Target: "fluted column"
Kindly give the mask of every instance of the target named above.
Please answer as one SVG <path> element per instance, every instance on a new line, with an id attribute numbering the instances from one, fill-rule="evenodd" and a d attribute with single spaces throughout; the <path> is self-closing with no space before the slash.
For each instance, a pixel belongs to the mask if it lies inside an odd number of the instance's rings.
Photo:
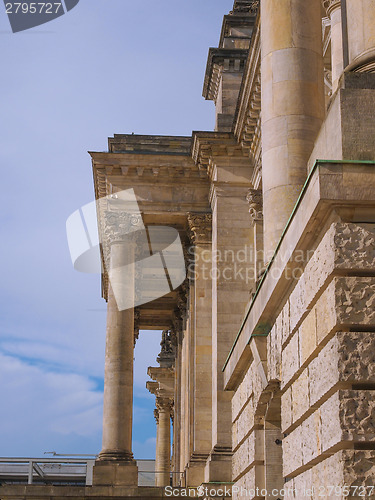
<path id="1" fill-rule="evenodd" d="M 158 413 L 157 436 L 156 461 L 157 466 L 156 471 L 156 486 L 166 486 L 170 484 L 171 456 L 171 438 L 170 431 L 172 406 L 173 402 L 170 398 L 157 397 L 156 402 L 156 406 Z"/>
<path id="2" fill-rule="evenodd" d="M 332 92 L 336 91 L 338 87 L 338 81 L 343 72 L 344 68 L 343 36 L 342 9 L 341 0 L 323 0 L 323 4 L 331 21 L 331 56 L 332 78 Z"/>
<path id="3" fill-rule="evenodd" d="M 346 0 L 347 10 L 348 34 L 349 62 L 350 69 L 357 69 L 361 71 L 374 71 L 375 63 L 375 4 L 374 0 Z"/>
<path id="4" fill-rule="evenodd" d="M 325 115 L 325 105 L 323 75 L 321 12 L 321 0 L 261 0 L 261 48 L 262 60 L 261 64 L 262 86 L 262 155 L 265 253 L 267 261 L 271 258 L 305 181 L 307 176 L 307 161 L 312 151 L 316 137 Z"/>

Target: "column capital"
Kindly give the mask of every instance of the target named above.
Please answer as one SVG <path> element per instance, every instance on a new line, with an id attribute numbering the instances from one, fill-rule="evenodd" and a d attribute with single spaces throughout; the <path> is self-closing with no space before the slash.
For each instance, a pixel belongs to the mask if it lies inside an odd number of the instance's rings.
<path id="1" fill-rule="evenodd" d="M 144 229 L 141 213 L 118 212 L 109 210 L 104 213 L 104 218 L 105 224 L 104 233 L 105 239 L 108 244 L 117 243 L 125 241 L 129 241 L 129 234 Z"/>
<path id="2" fill-rule="evenodd" d="M 249 189 L 246 198 L 249 204 L 249 212 L 252 224 L 259 222 L 263 220 L 263 197 L 261 189 Z"/>
<path id="3" fill-rule="evenodd" d="M 169 414 L 169 416 L 171 416 L 174 404 L 173 398 L 162 397 L 158 396 L 156 399 L 156 408 L 159 414 L 163 412 Z"/>
<path id="4" fill-rule="evenodd" d="M 161 346 L 161 351 L 157 357 L 157 361 L 161 367 L 171 367 L 174 365 L 176 354 L 176 347 L 177 343 L 176 334 L 171 330 L 164 330 L 162 333 L 162 339 L 160 344 Z"/>
<path id="5" fill-rule="evenodd" d="M 188 222 L 190 231 L 191 239 L 194 244 L 207 243 L 211 243 L 212 233 L 212 213 L 188 213 Z"/>
<path id="6" fill-rule="evenodd" d="M 157 424 L 159 423 L 159 410 L 156 408 L 155 407 L 153 414 Z"/>
<path id="7" fill-rule="evenodd" d="M 326 9 L 328 17 L 329 16 L 330 16 L 332 12 L 336 9 L 341 8 L 341 0 L 322 0 L 323 7 Z"/>

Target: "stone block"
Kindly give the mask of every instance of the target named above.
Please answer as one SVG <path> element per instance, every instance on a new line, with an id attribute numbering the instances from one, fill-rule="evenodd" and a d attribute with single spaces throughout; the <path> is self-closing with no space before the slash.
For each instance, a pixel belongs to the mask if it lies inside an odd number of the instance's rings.
<path id="1" fill-rule="evenodd" d="M 373 391 L 359 390 L 339 390 L 328 399 L 321 407 L 322 443 L 322 450 L 326 451 L 342 441 L 367 442 L 375 442 L 375 396 Z"/>
<path id="2" fill-rule="evenodd" d="M 324 292 L 318 300 L 316 306 L 316 329 L 317 345 L 320 345 L 321 343 L 337 324 L 336 307 L 335 294 L 336 280 L 334 279 L 328 286 Z"/>
<path id="3" fill-rule="evenodd" d="M 308 411 L 310 405 L 309 402 L 309 388 L 308 373 L 306 369 L 305 369 L 291 386 L 292 411 L 292 415 L 293 423 L 297 421 L 304 413 Z"/>
<path id="4" fill-rule="evenodd" d="M 301 365 L 303 365 L 309 358 L 317 347 L 316 315 L 316 308 L 314 307 L 307 316 L 304 320 L 300 326 L 299 331 L 300 357 Z"/>
<path id="5" fill-rule="evenodd" d="M 281 321 L 282 341 L 283 346 L 287 340 L 289 337 L 291 332 L 290 327 L 290 304 L 288 299 L 282 311 L 282 314 L 278 316 L 277 325 L 278 327 L 278 321 Z"/>
<path id="6" fill-rule="evenodd" d="M 268 380 L 270 381 L 275 380 L 279 381 L 281 378 L 281 359 L 282 339 L 282 335 L 281 328 L 275 324 L 267 338 L 267 358 L 268 362 L 267 366 L 268 370 Z"/>
<path id="7" fill-rule="evenodd" d="M 285 432 L 291 426 L 293 421 L 292 406 L 292 390 L 290 386 L 281 396 L 281 421 L 282 431 Z"/>
<path id="8" fill-rule="evenodd" d="M 290 296 L 289 303 L 290 301 L 290 331 L 293 332 L 297 326 L 306 310 L 305 288 L 304 283 L 305 279 L 303 274 Z"/>
<path id="9" fill-rule="evenodd" d="M 299 336 L 297 331 L 291 339 L 289 343 L 284 349 L 282 353 L 282 376 L 281 387 L 283 388 L 292 378 L 296 373 L 300 367 L 299 350 Z"/>
<path id="10" fill-rule="evenodd" d="M 313 405 L 339 382 L 371 383 L 375 383 L 375 334 L 372 332 L 337 332 L 314 360 L 310 363 L 309 368 L 310 404 Z"/>
<path id="11" fill-rule="evenodd" d="M 302 448 L 303 464 L 306 465 L 316 458 L 321 454 L 321 445 L 322 441 L 321 434 L 321 428 L 320 411 L 318 410 L 304 421 L 301 426 L 301 444 Z"/>
<path id="12" fill-rule="evenodd" d="M 93 470 L 93 486 L 137 486 L 138 482 L 138 469 L 136 463 L 120 462 L 96 461 Z"/>
<path id="13" fill-rule="evenodd" d="M 371 277 L 347 277 L 336 279 L 336 288 L 335 292 L 336 296 L 337 312 L 337 321 L 342 325 L 375 325 L 375 278 Z"/>
<path id="14" fill-rule="evenodd" d="M 301 427 L 299 426 L 292 432 L 288 436 L 283 439 L 283 473 L 284 477 L 288 477 L 290 475 L 296 470 L 303 466 L 303 455 L 301 441 L 302 443 L 302 436 Z"/>

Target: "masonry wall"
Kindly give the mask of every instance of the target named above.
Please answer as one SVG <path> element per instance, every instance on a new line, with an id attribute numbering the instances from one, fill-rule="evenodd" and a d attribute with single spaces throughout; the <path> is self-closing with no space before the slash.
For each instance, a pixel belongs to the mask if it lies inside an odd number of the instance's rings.
<path id="1" fill-rule="evenodd" d="M 232 400 L 233 442 L 233 477 L 236 486 L 249 490 L 264 487 L 267 481 L 267 448 L 278 445 L 282 450 L 282 467 L 279 478 L 273 478 L 272 484 L 281 484 L 291 492 L 283 498 L 308 498 L 345 498 L 344 486 L 349 487 L 354 498 L 373 498 L 368 488 L 365 497 L 360 487 L 375 485 L 375 276 L 375 225 L 336 222 L 324 233 L 295 287 L 288 295 L 267 339 L 267 384 L 262 382 L 255 361 L 251 365 Z M 279 401 L 280 395 L 281 427 L 279 446 L 271 437 L 265 421 L 271 400 Z M 234 493 L 234 498 L 240 498 L 240 493 Z M 337 488 L 330 492 L 330 486 Z M 263 498 L 255 495 L 249 498 Z"/>

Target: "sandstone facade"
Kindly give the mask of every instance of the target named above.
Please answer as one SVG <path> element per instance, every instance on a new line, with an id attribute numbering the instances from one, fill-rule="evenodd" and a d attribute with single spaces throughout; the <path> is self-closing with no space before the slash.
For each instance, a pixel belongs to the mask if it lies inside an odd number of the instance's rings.
<path id="1" fill-rule="evenodd" d="M 192 137 L 117 135 L 109 139 L 109 152 L 92 154 L 96 195 L 99 200 L 132 187 L 137 197 L 144 224 L 175 227 L 184 246 L 187 276 L 184 284 L 125 313 L 115 309 L 108 270 L 103 272 L 103 296 L 108 302 L 108 316 L 103 447 L 94 470 L 94 489 L 108 487 L 107 496 L 128 484 L 131 497 L 140 497 L 131 447 L 132 364 L 134 340 L 141 329 L 163 329 L 163 347 L 158 359 L 160 366 L 150 368 L 149 390 L 156 396 L 158 487 L 165 487 L 171 479 L 175 487 L 232 488 L 232 498 L 375 498 L 375 309 L 375 28 L 375 3 L 371 0 L 260 0 L 235 0 L 233 10 L 224 20 L 218 48 L 210 49 L 202 95 L 216 104 L 216 129 L 211 132 L 193 132 Z M 153 293 L 151 274 L 135 272 L 133 276 L 137 297 Z M 103 234 L 103 251 L 121 261 L 121 237 L 111 241 Z M 0 498 L 29 498 L 33 490 L 9 489 Z M 141 493 L 146 497 L 166 495 L 163 489 Z M 108 210 L 117 211 L 114 202 L 97 210 Z M 38 490 L 37 498 L 48 495 Z"/>

